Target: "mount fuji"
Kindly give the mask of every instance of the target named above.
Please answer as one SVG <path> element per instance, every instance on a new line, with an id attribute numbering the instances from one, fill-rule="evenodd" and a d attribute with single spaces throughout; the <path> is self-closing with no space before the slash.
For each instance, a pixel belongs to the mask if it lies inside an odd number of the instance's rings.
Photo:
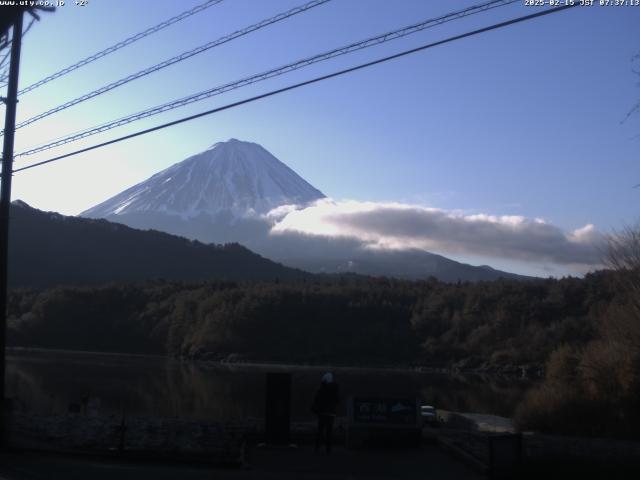
<path id="1" fill-rule="evenodd" d="M 203 215 L 216 216 L 222 214 L 230 214 L 236 218 L 264 214 L 279 206 L 290 204 L 303 205 L 325 197 L 323 193 L 312 186 L 261 146 L 257 144 L 231 139 L 226 142 L 218 142 L 208 149 L 162 171 L 81 214 L 81 216 L 97 218 L 123 217 L 133 214 L 159 213 L 178 216 L 184 219 L 190 219 Z"/>
<path id="2" fill-rule="evenodd" d="M 146 180 L 81 213 L 83 217 L 104 219 L 139 229 L 154 229 L 204 242 L 219 243 L 238 242 L 259 254 L 288 266 L 315 272 L 349 272 L 410 278 L 424 278 L 432 276 L 445 281 L 470 280 L 491 280 L 501 277 L 519 277 L 484 266 L 478 267 L 460 263 L 419 249 L 401 251 L 368 251 L 353 239 L 305 235 L 271 235 L 273 224 L 267 213 L 286 204 L 302 208 L 326 197 L 286 165 L 258 144 L 231 139 L 225 142 L 216 143 L 206 150 L 190 157 L 152 176 Z"/>

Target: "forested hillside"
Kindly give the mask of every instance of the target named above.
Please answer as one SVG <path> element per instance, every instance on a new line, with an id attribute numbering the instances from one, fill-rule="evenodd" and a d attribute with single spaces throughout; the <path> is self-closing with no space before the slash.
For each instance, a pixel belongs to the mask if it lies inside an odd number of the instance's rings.
<path id="1" fill-rule="evenodd" d="M 10 345 L 55 348 L 164 354 L 199 359 L 237 359 L 302 363 L 334 363 L 339 364 L 457 366 L 463 368 L 503 368 L 509 365 L 542 364 L 551 352 L 565 344 L 584 344 L 594 336 L 598 316 L 614 303 L 617 295 L 610 273 L 601 272 L 582 279 L 571 278 L 530 282 L 503 280 L 492 282 L 449 284 L 436 281 L 413 282 L 387 279 L 365 279 L 357 277 L 324 277 L 287 283 L 280 282 L 258 283 L 214 282 L 196 284 L 161 282 L 138 284 L 118 284 L 97 288 L 57 288 L 41 291 L 16 289 L 11 295 L 8 336 Z"/>
<path id="2" fill-rule="evenodd" d="M 265 280 L 303 278 L 311 274 L 284 266 L 255 254 L 239 244 L 211 245 L 152 230 L 144 231 L 105 221 L 65 216 L 52 212 L 44 212 L 30 207 L 23 202 L 17 201 L 12 203 L 11 213 L 12 219 L 9 247 L 9 284 L 14 287 L 52 287 L 58 285 L 102 285 L 112 282 L 128 282 L 159 278 L 176 281 L 202 281 L 214 278 L 237 280 Z"/>

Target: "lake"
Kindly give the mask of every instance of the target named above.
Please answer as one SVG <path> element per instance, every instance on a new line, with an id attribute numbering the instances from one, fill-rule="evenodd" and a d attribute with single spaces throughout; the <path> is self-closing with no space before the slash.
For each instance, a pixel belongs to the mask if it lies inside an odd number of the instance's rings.
<path id="1" fill-rule="evenodd" d="M 193 363 L 160 357 L 26 349 L 7 349 L 6 384 L 7 396 L 14 398 L 14 406 L 23 411 L 44 414 L 59 414 L 68 411 L 70 404 L 82 405 L 84 396 L 100 414 L 119 414 L 124 409 L 128 414 L 218 420 L 264 417 L 266 371 L 292 371 L 292 417 L 294 421 L 311 420 L 310 405 L 315 391 L 326 368 L 258 365 Z M 340 387 L 344 414 L 344 400 L 350 395 L 402 396 L 419 398 L 423 403 L 447 410 L 510 416 L 532 382 L 514 377 L 423 373 L 408 370 L 332 368 Z"/>

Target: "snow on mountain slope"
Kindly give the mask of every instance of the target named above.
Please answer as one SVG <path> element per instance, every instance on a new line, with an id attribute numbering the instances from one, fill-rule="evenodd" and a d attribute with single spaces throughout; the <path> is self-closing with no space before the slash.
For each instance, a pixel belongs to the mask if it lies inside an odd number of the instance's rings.
<path id="1" fill-rule="evenodd" d="M 97 218 L 142 213 L 161 213 L 180 216 L 185 219 L 196 217 L 202 214 L 215 215 L 222 212 L 229 212 L 236 216 L 250 216 L 254 214 L 265 214 L 276 207 L 288 204 L 305 204 L 324 197 L 324 194 L 309 184 L 291 169 L 258 144 L 231 139 L 226 142 L 218 142 L 208 149 L 168 168 L 154 175 L 148 179 L 83 212 L 80 216 Z"/>

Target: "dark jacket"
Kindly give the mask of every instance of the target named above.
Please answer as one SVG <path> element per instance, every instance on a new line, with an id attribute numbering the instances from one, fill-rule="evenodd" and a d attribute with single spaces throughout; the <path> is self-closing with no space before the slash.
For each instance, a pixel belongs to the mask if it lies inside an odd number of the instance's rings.
<path id="1" fill-rule="evenodd" d="M 322 383 L 315 396 L 312 406 L 312 412 L 319 415 L 336 415 L 339 402 L 339 388 L 336 382 L 329 383 Z"/>

